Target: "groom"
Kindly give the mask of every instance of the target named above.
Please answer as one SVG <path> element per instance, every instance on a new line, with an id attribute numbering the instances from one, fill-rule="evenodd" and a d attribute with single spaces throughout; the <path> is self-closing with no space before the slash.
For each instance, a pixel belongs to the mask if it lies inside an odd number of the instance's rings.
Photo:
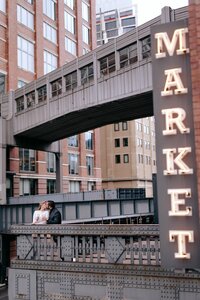
<path id="1" fill-rule="evenodd" d="M 49 209 L 50 210 L 49 219 L 47 220 L 47 224 L 61 224 L 61 214 L 57 208 L 55 206 L 55 202 L 51 200 L 47 201 L 47 209 Z"/>

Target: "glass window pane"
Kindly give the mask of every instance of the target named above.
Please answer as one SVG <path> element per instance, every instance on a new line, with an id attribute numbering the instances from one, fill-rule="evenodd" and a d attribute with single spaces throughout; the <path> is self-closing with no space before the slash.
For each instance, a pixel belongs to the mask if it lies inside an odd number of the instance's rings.
<path id="1" fill-rule="evenodd" d="M 1 0 L 0 3 L 0 11 L 4 12 L 5 14 L 6 10 L 6 0 Z"/>
<path id="2" fill-rule="evenodd" d="M 26 70 L 32 72 L 34 72 L 34 44 L 29 41 L 19 36 L 18 37 L 18 67 Z"/>
<path id="3" fill-rule="evenodd" d="M 82 0 L 82 18 L 88 22 L 89 20 L 89 9 L 88 5 L 84 2 Z"/>

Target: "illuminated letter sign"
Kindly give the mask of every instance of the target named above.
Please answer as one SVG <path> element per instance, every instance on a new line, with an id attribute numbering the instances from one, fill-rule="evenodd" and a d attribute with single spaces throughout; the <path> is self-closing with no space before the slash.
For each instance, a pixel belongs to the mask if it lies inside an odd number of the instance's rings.
<path id="1" fill-rule="evenodd" d="M 157 174 L 157 190 L 160 230 L 161 254 L 161 263 L 163 267 L 184 268 L 196 268 L 200 266 L 200 257 L 199 253 L 200 245 L 199 215 L 198 210 L 197 184 L 195 162 L 194 130 L 192 108 L 191 77 L 190 70 L 188 29 L 186 21 L 178 21 L 153 27 L 151 35 L 152 43 L 153 94 L 156 136 Z"/>
<path id="2" fill-rule="evenodd" d="M 182 73 L 182 69 L 180 68 L 177 68 L 173 69 L 165 70 L 165 75 L 167 75 L 167 79 L 166 80 L 164 90 L 160 92 L 162 96 L 166 96 L 173 95 L 173 92 L 172 87 L 175 87 L 174 93 L 176 94 L 180 94 L 187 93 L 187 88 L 184 88 L 183 84 L 181 80 L 180 73 Z"/>
<path id="3" fill-rule="evenodd" d="M 168 32 L 160 32 L 155 34 L 155 38 L 157 39 L 157 52 L 155 55 L 156 59 L 166 57 L 166 53 L 164 50 L 164 46 L 165 45 L 169 55 L 172 56 L 174 55 L 175 48 L 178 41 L 179 41 L 179 47 L 176 51 L 177 55 L 180 55 L 184 53 L 188 53 L 189 52 L 189 48 L 187 48 L 186 43 L 186 33 L 188 33 L 188 28 L 182 28 L 175 30 L 173 34 L 172 40 L 171 43 L 167 33 Z M 164 43 L 164 45 L 163 46 L 163 41 Z"/>
<path id="4" fill-rule="evenodd" d="M 177 130 L 174 127 L 175 124 L 181 133 L 183 134 L 191 132 L 189 128 L 186 128 L 185 124 L 182 122 L 184 121 L 186 117 L 186 113 L 184 109 L 180 108 L 171 108 L 173 109 L 168 109 L 162 110 L 162 114 L 165 115 L 165 130 L 163 130 L 163 135 L 175 135 L 177 134 Z"/>

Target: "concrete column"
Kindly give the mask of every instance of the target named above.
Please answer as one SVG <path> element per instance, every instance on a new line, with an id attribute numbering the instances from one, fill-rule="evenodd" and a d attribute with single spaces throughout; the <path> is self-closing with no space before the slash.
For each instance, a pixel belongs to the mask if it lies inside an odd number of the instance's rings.
<path id="1" fill-rule="evenodd" d="M 62 164 L 63 160 L 63 156 L 61 152 L 55 154 L 56 158 L 56 192 L 59 193 L 63 193 L 63 168 Z M 60 140 L 59 145 L 61 142 Z M 61 149 L 61 144 L 60 147 Z"/>
<path id="2" fill-rule="evenodd" d="M 6 202 L 6 141 L 5 143 L 6 135 L 6 120 L 2 118 L 0 118 L 0 205 L 2 204 L 6 204 L 7 200 Z"/>

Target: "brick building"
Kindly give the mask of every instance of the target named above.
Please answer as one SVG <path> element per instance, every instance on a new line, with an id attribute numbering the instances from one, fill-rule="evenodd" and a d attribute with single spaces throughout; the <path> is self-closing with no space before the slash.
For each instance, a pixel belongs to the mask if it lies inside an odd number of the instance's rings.
<path id="1" fill-rule="evenodd" d="M 200 111 L 200 74 L 199 63 L 200 51 L 199 47 L 200 41 L 199 37 L 200 37 L 200 0 L 189 0 L 189 4 L 188 8 L 189 12 L 189 32 L 190 54 L 191 69 L 192 91 L 192 95 L 193 117 L 194 121 L 195 143 L 196 157 L 197 177 L 197 181 L 198 195 L 200 195 L 200 142 L 199 144 L 200 138 L 200 117 L 199 119 Z"/>
<path id="2" fill-rule="evenodd" d="M 88 0 L 2 0 L 0 2 L 0 92 L 2 93 L 19 88 L 45 74 L 82 55 L 95 48 L 96 44 L 96 34 L 95 1 Z M 7 153 L 7 195 L 17 196 L 22 195 L 56 193 L 55 175 L 56 169 L 55 158 L 55 154 L 28 149 L 13 147 L 9 147 Z M 60 141 L 62 157 L 63 192 L 76 192 L 86 190 L 101 189 L 101 176 L 99 150 L 99 130 L 97 129 Z"/>

